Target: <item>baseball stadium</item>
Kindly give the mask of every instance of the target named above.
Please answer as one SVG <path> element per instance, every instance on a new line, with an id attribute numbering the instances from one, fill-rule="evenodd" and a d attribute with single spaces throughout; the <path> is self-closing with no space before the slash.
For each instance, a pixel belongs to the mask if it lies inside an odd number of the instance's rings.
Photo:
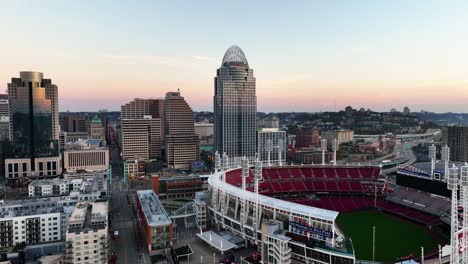
<path id="1" fill-rule="evenodd" d="M 229 231 L 245 240 L 247 246 L 257 247 L 263 261 L 267 263 L 327 263 L 346 264 L 357 263 L 362 260 L 384 263 L 394 263 L 398 261 L 420 259 L 422 253 L 427 257 L 438 255 L 438 244 L 447 244 L 447 238 L 441 235 L 444 230 L 444 218 L 450 209 L 450 200 L 430 193 L 394 184 L 395 180 L 391 181 L 383 174 L 380 166 L 342 165 L 304 165 L 266 166 L 257 160 L 252 167 L 246 158 L 233 165 L 227 156 L 220 157 L 217 153 L 215 173 L 208 178 L 211 196 L 209 208 L 211 224 L 221 230 Z"/>

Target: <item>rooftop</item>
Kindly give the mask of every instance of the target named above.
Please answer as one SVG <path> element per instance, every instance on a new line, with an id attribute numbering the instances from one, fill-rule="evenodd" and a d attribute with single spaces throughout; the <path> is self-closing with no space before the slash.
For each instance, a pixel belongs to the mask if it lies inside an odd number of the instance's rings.
<path id="1" fill-rule="evenodd" d="M 217 172 L 211 175 L 208 179 L 209 184 L 214 187 L 223 189 L 226 192 L 235 196 L 241 197 L 247 200 L 254 201 L 258 199 L 259 204 L 268 207 L 272 208 L 276 208 L 284 211 L 297 214 L 316 218 L 334 222 L 338 216 L 338 212 L 304 205 L 299 204 L 255 193 L 235 186 L 222 181 L 221 176 L 226 172 L 222 171 L 221 172 Z"/>
<path id="2" fill-rule="evenodd" d="M 146 218 L 147 223 L 152 227 L 166 226 L 172 224 L 172 222 L 156 194 L 151 190 L 142 190 L 137 192 L 138 198 L 141 204 L 142 209 Z"/>
<path id="3" fill-rule="evenodd" d="M 60 179 L 46 179 L 44 180 L 34 180 L 28 185 L 31 187 L 39 187 L 47 185 L 53 185 L 68 184 L 69 182 L 68 180 Z"/>
<path id="4" fill-rule="evenodd" d="M 239 47 L 235 45 L 229 47 L 224 56 L 222 61 L 222 65 L 221 66 L 225 65 L 227 63 L 232 63 L 232 62 L 236 63 L 240 63 L 245 64 L 248 68 L 248 62 L 243 52 L 240 47 Z"/>
<path id="5" fill-rule="evenodd" d="M 76 204 L 75 209 L 71 215 L 69 219 L 69 228 L 71 232 L 76 232 L 82 231 L 88 229 L 93 229 L 97 228 L 100 229 L 105 228 L 107 224 L 108 208 L 107 202 L 80 202 Z"/>
<path id="6" fill-rule="evenodd" d="M 102 146 L 102 140 L 100 139 L 80 139 L 76 141 L 68 143 L 65 145 L 65 149 L 68 150 L 80 150 L 99 149 L 107 149 L 107 148 Z"/>
<path id="7" fill-rule="evenodd" d="M 33 180 L 29 185 L 29 187 L 38 187 L 50 185 L 55 185 L 68 184 L 79 185 L 79 189 L 75 190 L 74 191 L 80 193 L 85 193 L 105 191 L 107 190 L 107 185 L 105 179 L 101 176 L 94 177 L 90 177 L 83 179 L 79 178 L 70 180 L 68 179 L 60 179 L 38 180 Z M 73 192 L 73 190 L 70 190 L 70 193 Z"/>
<path id="8" fill-rule="evenodd" d="M 7 208 L 0 207 L 0 219 L 6 218 L 10 218 L 24 216 L 39 215 L 64 212 L 64 208 L 62 207 L 36 207 L 32 208 L 28 207 L 19 207 L 14 209 L 16 210 L 7 210 Z"/>
<path id="9" fill-rule="evenodd" d="M 100 118 L 96 115 L 95 115 L 91 121 L 92 123 L 96 123 L 101 124 L 102 122 Z"/>
<path id="10" fill-rule="evenodd" d="M 231 250 L 237 247 L 238 246 L 225 238 L 212 231 L 208 231 L 201 233 L 197 233 L 197 236 L 211 246 L 215 248 L 219 251 L 223 252 Z"/>

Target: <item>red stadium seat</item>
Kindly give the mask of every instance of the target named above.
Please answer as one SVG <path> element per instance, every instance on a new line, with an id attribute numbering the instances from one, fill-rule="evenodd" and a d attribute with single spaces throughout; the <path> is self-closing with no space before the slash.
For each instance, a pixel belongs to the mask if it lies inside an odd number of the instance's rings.
<path id="1" fill-rule="evenodd" d="M 313 178 L 312 169 L 310 168 L 300 168 L 300 170 L 306 179 L 311 179 Z"/>
<path id="2" fill-rule="evenodd" d="M 325 182 L 321 181 L 315 181 L 313 182 L 314 186 L 314 191 L 319 191 L 317 192 L 323 191 L 321 192 L 326 191 L 327 191 L 327 190 L 325 186 Z"/>
<path id="3" fill-rule="evenodd" d="M 312 170 L 313 172 L 313 176 L 314 174 L 315 178 L 325 178 L 326 176 L 323 169 L 321 168 L 313 168 Z"/>
<path id="4" fill-rule="evenodd" d="M 326 181 L 325 184 L 327 191 L 333 191 L 331 192 L 337 191 L 339 190 L 336 182 L 334 181 Z"/>
<path id="5" fill-rule="evenodd" d="M 304 175 L 302 173 L 300 169 L 296 168 L 289 168 L 289 172 L 292 177 L 298 179 L 304 178 Z"/>

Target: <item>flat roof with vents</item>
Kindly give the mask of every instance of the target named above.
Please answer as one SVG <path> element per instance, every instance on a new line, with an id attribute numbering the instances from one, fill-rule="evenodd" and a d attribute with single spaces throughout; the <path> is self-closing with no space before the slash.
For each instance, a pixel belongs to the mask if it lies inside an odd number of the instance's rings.
<path id="1" fill-rule="evenodd" d="M 157 195 L 151 190 L 142 190 L 137 192 L 138 198 L 139 200 L 148 225 L 152 227 L 167 226 L 173 223 L 170 218 L 159 199 Z"/>

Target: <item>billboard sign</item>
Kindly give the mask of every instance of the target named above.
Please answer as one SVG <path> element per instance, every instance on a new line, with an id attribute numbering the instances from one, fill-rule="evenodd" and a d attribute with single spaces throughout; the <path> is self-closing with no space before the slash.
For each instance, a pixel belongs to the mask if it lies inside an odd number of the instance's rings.
<path id="1" fill-rule="evenodd" d="M 290 230 L 290 232 L 306 236 L 310 235 L 312 237 L 328 238 L 332 238 L 333 236 L 332 232 L 317 228 L 309 225 L 308 221 L 303 219 L 297 218 L 295 218 L 289 222 Z"/>

